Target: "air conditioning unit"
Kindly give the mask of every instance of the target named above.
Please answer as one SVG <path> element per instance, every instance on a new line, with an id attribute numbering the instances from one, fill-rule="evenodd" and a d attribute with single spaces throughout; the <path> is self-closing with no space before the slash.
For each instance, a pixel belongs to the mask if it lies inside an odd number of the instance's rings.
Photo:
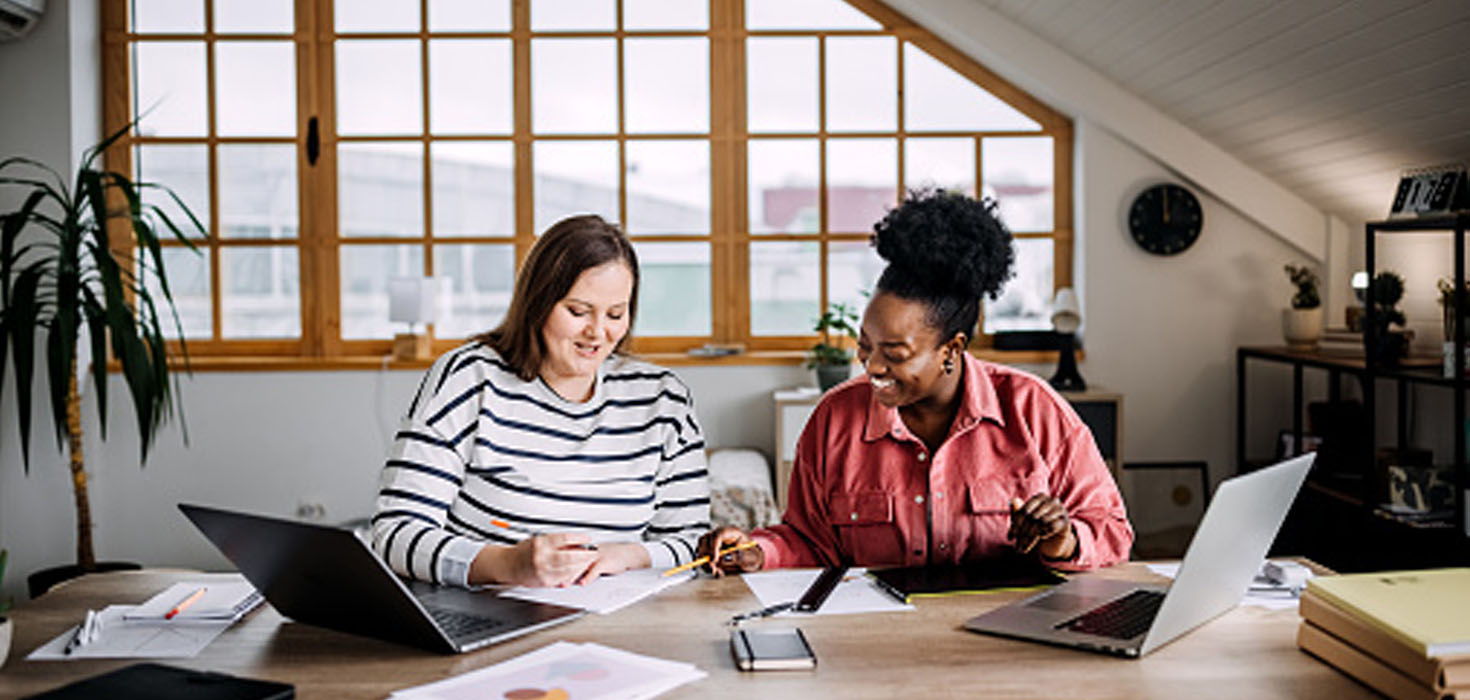
<path id="1" fill-rule="evenodd" d="M 0 41 L 14 40 L 24 36 L 38 23 L 44 11 L 46 0 L 0 0 Z"/>

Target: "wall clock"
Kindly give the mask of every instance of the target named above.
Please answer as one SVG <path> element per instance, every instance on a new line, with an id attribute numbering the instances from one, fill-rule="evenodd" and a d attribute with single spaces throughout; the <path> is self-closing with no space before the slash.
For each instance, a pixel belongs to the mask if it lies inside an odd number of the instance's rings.
<path id="1" fill-rule="evenodd" d="M 1186 250 L 1197 240 L 1202 228 L 1202 211 L 1198 200 L 1192 192 L 1177 184 L 1159 184 L 1146 189 L 1135 198 L 1129 210 L 1128 227 L 1134 241 L 1146 251 L 1156 255 L 1174 255 Z"/>

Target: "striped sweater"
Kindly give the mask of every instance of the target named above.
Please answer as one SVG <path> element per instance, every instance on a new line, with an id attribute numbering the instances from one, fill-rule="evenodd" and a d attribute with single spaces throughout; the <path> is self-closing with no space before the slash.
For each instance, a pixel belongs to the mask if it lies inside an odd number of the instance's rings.
<path id="1" fill-rule="evenodd" d="M 494 519 L 534 532 L 585 532 L 596 541 L 642 541 L 655 568 L 691 561 L 698 538 L 709 526 L 709 495 L 703 433 L 695 418 L 690 391 L 671 371 L 627 358 L 612 357 L 600 367 L 592 399 L 584 403 L 566 402 L 539 379 L 520 380 L 492 348 L 473 342 L 439 358 L 424 377 L 398 433 L 382 473 L 372 528 L 372 547 L 398 574 L 439 584 L 466 586 L 469 565 L 485 543 L 514 544 L 528 535 L 492 525 Z"/>

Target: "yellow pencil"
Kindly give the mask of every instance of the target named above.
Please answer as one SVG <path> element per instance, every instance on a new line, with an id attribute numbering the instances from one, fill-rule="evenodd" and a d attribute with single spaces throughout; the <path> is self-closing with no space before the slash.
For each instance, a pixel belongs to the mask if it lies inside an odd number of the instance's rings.
<path id="1" fill-rule="evenodd" d="M 685 564 L 671 568 L 663 572 L 661 576 L 668 576 L 695 568 L 711 561 L 711 556 L 703 556 Z M 752 540 L 715 553 L 715 558 L 722 557 L 728 554 L 753 547 L 758 546 L 758 542 Z"/>

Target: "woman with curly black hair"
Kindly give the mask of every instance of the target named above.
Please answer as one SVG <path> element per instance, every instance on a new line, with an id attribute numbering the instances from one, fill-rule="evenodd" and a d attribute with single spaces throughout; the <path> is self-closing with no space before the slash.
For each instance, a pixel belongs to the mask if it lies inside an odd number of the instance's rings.
<path id="1" fill-rule="evenodd" d="M 940 190 L 915 193 L 875 226 L 874 246 L 888 264 L 864 313 L 858 352 L 866 373 L 826 393 L 799 438 L 783 523 L 748 534 L 727 526 L 704 536 L 699 547 L 703 556 L 752 540 L 760 545 L 722 556 L 711 567 L 717 572 L 755 571 L 765 568 L 828 566 L 918 566 L 961 563 L 998 556 L 1012 549 L 1038 556 L 1060 569 L 1085 570 L 1125 560 L 1133 538 L 1120 495 L 1087 427 L 1046 382 L 1030 374 L 977 359 L 966 351 L 983 296 L 996 298 L 1013 271 L 1012 237 L 996 216 L 994 203 Z"/>

